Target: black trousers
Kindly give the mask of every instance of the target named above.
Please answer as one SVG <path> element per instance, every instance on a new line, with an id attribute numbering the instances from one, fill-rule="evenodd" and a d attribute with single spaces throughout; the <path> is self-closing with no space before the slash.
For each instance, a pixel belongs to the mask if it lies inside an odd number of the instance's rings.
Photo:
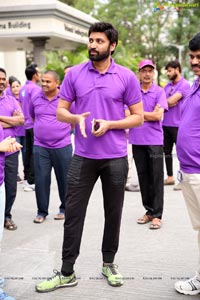
<path id="1" fill-rule="evenodd" d="M 164 189 L 163 186 L 164 175 L 163 168 L 163 146 L 144 146 L 132 145 L 133 157 L 135 161 L 140 187 L 142 199 L 142 203 L 146 210 L 146 214 L 150 215 L 157 218 L 162 218 L 163 208 Z"/>
<path id="2" fill-rule="evenodd" d="M 25 178 L 24 179 L 28 181 L 29 184 L 33 184 L 35 183 L 34 176 L 34 160 L 33 151 L 34 135 L 32 127 L 31 129 L 26 129 L 25 134 L 25 143 L 26 141 L 25 152 L 24 169 L 24 174 Z"/>
<path id="3" fill-rule="evenodd" d="M 68 191 L 66 200 L 63 247 L 62 256 L 63 262 L 61 271 L 63 274 L 73 272 L 73 266 L 80 250 L 80 246 L 84 223 L 88 202 L 95 183 L 100 176 L 102 184 L 104 207 L 104 214 L 105 218 L 102 248 L 103 262 L 112 263 L 118 249 L 121 217 L 124 199 L 124 193 L 128 170 L 128 166 L 127 157 L 112 159 L 103 159 L 97 160 L 93 159 L 89 159 L 75 155 L 72 159 L 71 165 L 68 174 Z"/>
<path id="4" fill-rule="evenodd" d="M 11 210 L 16 197 L 17 189 L 17 183 L 18 163 L 18 158 L 19 152 L 17 152 L 15 153 L 10 155 L 5 158 L 5 195 L 6 199 L 5 208 L 5 219 L 12 219 Z"/>
<path id="5" fill-rule="evenodd" d="M 164 138 L 164 147 L 165 161 L 167 173 L 168 176 L 173 176 L 173 160 L 172 155 L 173 145 L 176 144 L 178 129 L 178 127 L 173 127 L 163 126 Z"/>

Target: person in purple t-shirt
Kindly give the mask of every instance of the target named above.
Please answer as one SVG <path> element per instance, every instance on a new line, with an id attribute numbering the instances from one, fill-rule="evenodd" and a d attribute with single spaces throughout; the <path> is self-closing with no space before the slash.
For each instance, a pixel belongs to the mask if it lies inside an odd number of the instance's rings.
<path id="1" fill-rule="evenodd" d="M 72 148 L 70 136 L 71 129 L 71 125 L 60 122 L 56 119 L 56 114 L 59 98 L 59 88 L 58 90 L 59 80 L 58 74 L 54 71 L 50 70 L 43 73 L 41 82 L 42 90 L 35 94 L 30 103 L 29 111 L 31 116 L 34 121 L 34 147 L 33 151 L 34 155 L 35 181 L 35 190 L 38 210 L 36 218 L 34 219 L 34 223 L 43 223 L 48 213 L 51 178 L 51 171 L 53 166 L 55 172 L 61 204 L 59 209 L 59 213 L 53 218 L 56 220 L 64 220 L 65 204 L 65 200 L 67 189 L 67 173 L 71 162 L 72 154 Z"/>
<path id="2" fill-rule="evenodd" d="M 22 108 L 24 114 L 25 120 L 24 129 L 25 127 L 25 149 L 24 170 L 25 182 L 24 191 L 29 192 L 34 191 L 35 189 L 34 165 L 33 152 L 33 145 L 34 137 L 33 126 L 33 122 L 30 116 L 29 111 L 29 105 L 32 98 L 34 94 L 41 90 L 41 87 L 36 84 L 39 83 L 40 79 L 40 71 L 37 65 L 38 64 L 31 64 L 26 67 L 25 72 L 27 80 L 24 86 L 23 85 L 20 91 L 19 101 L 21 102 Z"/>
<path id="3" fill-rule="evenodd" d="M 3 234 L 4 222 L 5 199 L 5 193 L 4 176 L 5 156 L 5 152 L 7 152 L 11 153 L 17 151 L 21 149 L 21 145 L 17 143 L 15 138 L 8 137 L 4 139 L 4 132 L 2 127 L 0 124 L 0 247 Z M 4 282 L 4 278 L 0 278 L 0 299 L 5 300 L 15 300 L 13 297 L 9 296 L 4 292 L 3 288 Z"/>
<path id="4" fill-rule="evenodd" d="M 133 158 L 134 158 L 138 175 L 142 199 L 143 205 L 146 211 L 144 215 L 137 220 L 137 224 L 145 224 L 151 221 L 149 229 L 159 229 L 161 226 L 161 222 L 163 210 L 163 137 L 162 122 L 164 110 L 168 109 L 166 97 L 164 90 L 153 82 L 154 72 L 155 66 L 151 60 L 145 59 L 139 63 L 139 77 L 141 84 L 141 88 L 144 111 L 144 123 L 141 127 L 129 129 L 129 143 L 132 144 Z"/>
<path id="5" fill-rule="evenodd" d="M 5 95 L 4 93 L 6 86 L 6 71 L 2 68 L 0 68 L 0 104 L 1 102 L 0 109 L 0 123 L 4 130 L 4 137 L 9 137 L 7 136 L 16 137 L 15 131 L 15 127 L 24 124 L 24 118 L 20 105 L 14 97 Z M 6 153 L 5 164 L 5 181 L 6 199 L 5 216 L 5 220 L 4 227 L 9 230 L 16 230 L 17 227 L 12 218 L 11 210 L 15 200 L 17 191 L 17 183 L 18 161 L 18 156 L 19 152 L 17 151 L 13 153 Z"/>
<path id="6" fill-rule="evenodd" d="M 16 136 L 16 140 L 23 146 L 21 150 L 22 155 L 22 159 L 23 165 L 24 167 L 25 153 L 25 133 L 24 124 L 23 126 L 19 126 L 15 127 Z M 19 101 L 19 97 L 21 86 L 21 82 L 16 78 L 12 76 L 13 77 L 9 77 L 10 87 L 10 88 L 12 94 L 19 103 L 21 108 L 21 104 Z M 17 182 L 23 182 L 23 181 L 20 177 L 19 173 L 18 171 Z"/>
<path id="7" fill-rule="evenodd" d="M 189 42 L 189 46 L 190 64 L 193 71 L 197 78 L 191 88 L 184 102 L 184 106 L 179 127 L 177 139 L 177 152 L 180 163 L 180 177 L 182 192 L 185 199 L 188 211 L 194 231 L 197 230 L 198 234 L 199 260 L 196 275 L 188 280 L 184 281 L 179 281 L 175 283 L 175 289 L 182 294 L 191 295 L 200 294 L 200 31 Z M 193 253 L 191 248 L 191 255 Z"/>
<path id="8" fill-rule="evenodd" d="M 63 261 L 61 273 L 57 271 L 52 278 L 36 285 L 36 292 L 49 292 L 60 287 L 75 286 L 77 282 L 74 270 L 74 265 L 79 253 L 84 221 L 87 207 L 90 196 L 96 181 L 100 177 L 102 183 L 105 217 L 105 223 L 102 247 L 103 263 L 102 271 L 111 286 L 122 286 L 124 279 L 113 262 L 118 249 L 121 218 L 128 168 L 127 157 L 127 145 L 125 129 L 141 125 L 143 121 L 143 112 L 139 84 L 133 72 L 115 63 L 111 56 L 114 52 L 118 41 L 118 32 L 111 24 L 101 22 L 90 25 L 88 49 L 90 61 L 70 68 L 61 86 L 60 93 L 61 98 L 58 107 L 57 116 L 60 121 L 75 124 L 75 149 L 68 175 L 68 191 L 66 201 L 63 248 L 62 257 Z M 129 108 L 131 116 L 125 117 L 124 108 L 125 103 Z M 70 113 L 70 106 L 75 101 L 76 114 Z"/>
<path id="9" fill-rule="evenodd" d="M 173 175 L 173 163 L 172 154 L 173 146 L 176 142 L 178 129 L 180 122 L 181 113 L 181 109 L 184 99 L 190 88 L 190 85 L 188 81 L 184 79 L 181 75 L 181 64 L 176 60 L 168 63 L 165 68 L 167 71 L 167 76 L 171 81 L 164 88 L 166 94 L 169 110 L 164 113 L 163 127 L 164 137 L 164 147 L 165 161 L 167 173 L 168 178 L 164 180 L 164 185 L 174 185 L 175 181 Z M 180 190 L 180 183 L 174 187 L 174 190 Z"/>

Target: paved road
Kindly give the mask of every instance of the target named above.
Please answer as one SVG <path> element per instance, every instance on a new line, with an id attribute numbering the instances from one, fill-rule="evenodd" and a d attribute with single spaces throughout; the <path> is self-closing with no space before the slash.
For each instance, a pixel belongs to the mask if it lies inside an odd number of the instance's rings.
<path id="1" fill-rule="evenodd" d="M 115 261 L 120 267 L 120 271 L 126 278 L 124 286 L 117 288 L 110 287 L 101 274 L 101 243 L 103 228 L 103 215 L 101 185 L 98 181 L 93 192 L 88 208 L 81 248 L 81 254 L 78 259 L 75 268 L 79 282 L 78 287 L 61 289 L 52 293 L 44 294 L 39 294 L 34 291 L 35 283 L 51 275 L 53 269 L 60 269 L 61 263 L 61 251 L 63 231 L 63 221 L 56 221 L 52 218 L 58 211 L 59 201 L 54 176 L 52 174 L 52 183 L 51 200 L 48 219 L 42 224 L 34 224 L 33 219 L 36 214 L 35 192 L 24 192 L 21 184 L 18 184 L 18 194 L 13 210 L 13 218 L 19 227 L 16 232 L 5 231 L 3 241 L 0 263 L 0 273 L 7 278 L 6 290 L 18 300 L 53 300 L 72 299 L 94 300 L 98 299 L 107 300 L 115 299 L 130 300 L 160 300 L 165 299 L 170 300 L 191 299 L 191 296 L 184 296 L 177 293 L 173 290 L 174 282 L 178 279 L 194 275 L 198 259 L 198 252 L 196 239 L 197 234 L 193 232 L 181 192 L 173 190 L 173 186 L 165 187 L 165 206 L 163 220 L 163 226 L 160 230 L 154 231 L 149 230 L 147 225 L 139 225 L 135 222 L 144 212 L 141 202 L 140 193 L 126 192 L 121 231 L 120 248 Z M 199 299 L 199 296 L 193 296 L 192 299 Z"/>

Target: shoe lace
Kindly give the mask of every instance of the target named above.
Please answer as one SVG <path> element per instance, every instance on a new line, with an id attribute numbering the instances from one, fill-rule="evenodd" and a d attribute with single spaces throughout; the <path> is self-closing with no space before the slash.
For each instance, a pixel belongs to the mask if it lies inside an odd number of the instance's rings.
<path id="1" fill-rule="evenodd" d="M 54 269 L 53 272 L 54 274 L 56 274 L 46 280 L 48 281 L 52 281 L 58 276 L 61 281 L 61 272 L 57 271 L 59 270 Z"/>
<path id="2" fill-rule="evenodd" d="M 118 269 L 117 271 L 118 266 L 115 264 L 111 264 L 109 265 L 108 266 L 109 270 L 111 271 L 112 275 L 116 275 L 119 274 Z"/>

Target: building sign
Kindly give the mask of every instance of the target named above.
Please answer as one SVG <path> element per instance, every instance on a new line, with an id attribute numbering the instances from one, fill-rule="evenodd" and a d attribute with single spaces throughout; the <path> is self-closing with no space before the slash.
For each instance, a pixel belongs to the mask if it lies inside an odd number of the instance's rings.
<path id="1" fill-rule="evenodd" d="M 26 20 L 12 20 L 0 21 L 0 37 L 21 36 L 21 34 L 28 37 L 45 35 L 48 36 L 59 36 L 66 39 L 71 37 L 83 40 L 87 39 L 87 29 L 83 27 L 79 26 L 75 24 L 64 22 L 61 20 L 51 17 L 47 18 L 40 18 L 42 19 L 37 18 Z"/>

